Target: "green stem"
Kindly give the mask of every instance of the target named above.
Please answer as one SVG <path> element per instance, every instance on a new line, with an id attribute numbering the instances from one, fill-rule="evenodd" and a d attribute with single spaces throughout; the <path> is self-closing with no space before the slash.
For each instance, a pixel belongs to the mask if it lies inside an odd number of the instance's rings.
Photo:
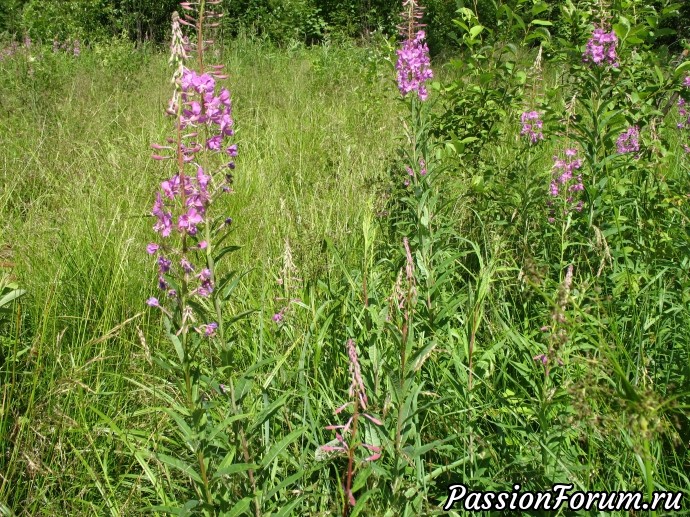
<path id="1" fill-rule="evenodd" d="M 205 233 L 205 237 L 207 245 L 206 250 L 206 258 L 207 266 L 211 274 L 211 278 L 210 279 L 213 285 L 216 286 L 216 273 L 215 262 L 213 256 L 213 250 L 210 224 L 207 222 L 204 229 Z M 225 344 L 224 333 L 224 326 L 221 301 L 218 293 L 214 293 L 213 300 L 218 327 L 218 332 L 221 342 Z"/>
<path id="2" fill-rule="evenodd" d="M 350 505 L 349 507 L 350 501 L 349 497 L 351 493 L 354 470 L 354 458 L 356 449 L 358 445 L 356 441 L 357 436 L 357 432 L 359 412 L 359 398 L 357 393 L 355 393 L 354 402 L 353 417 L 351 437 L 350 444 L 348 448 L 348 462 L 346 474 L 346 499 L 349 501 L 344 505 L 343 512 L 343 517 L 347 517 L 349 515 Z"/>
<path id="3" fill-rule="evenodd" d="M 650 440 L 646 436 L 643 440 L 643 450 L 644 458 L 643 458 L 645 473 L 645 477 L 647 492 L 647 498 L 651 501 L 653 497 L 654 486 L 653 479 L 653 468 L 651 459 Z M 656 512 L 652 510 L 651 515 L 655 517 Z"/>

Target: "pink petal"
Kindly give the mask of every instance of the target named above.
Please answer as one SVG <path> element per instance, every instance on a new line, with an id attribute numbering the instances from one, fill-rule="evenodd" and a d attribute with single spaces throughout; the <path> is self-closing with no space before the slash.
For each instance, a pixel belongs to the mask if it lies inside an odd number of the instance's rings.
<path id="1" fill-rule="evenodd" d="M 383 425 L 382 421 L 381 421 L 370 415 L 366 413 L 363 413 L 363 416 L 367 418 L 375 424 L 380 426 Z"/>
<path id="2" fill-rule="evenodd" d="M 335 410 L 335 414 L 339 414 L 341 412 L 352 403 L 350 402 L 348 402 L 343 405 Z"/>
<path id="3" fill-rule="evenodd" d="M 322 450 L 328 452 L 347 452 L 347 450 L 345 447 L 325 446 L 326 445 L 318 447 Z"/>

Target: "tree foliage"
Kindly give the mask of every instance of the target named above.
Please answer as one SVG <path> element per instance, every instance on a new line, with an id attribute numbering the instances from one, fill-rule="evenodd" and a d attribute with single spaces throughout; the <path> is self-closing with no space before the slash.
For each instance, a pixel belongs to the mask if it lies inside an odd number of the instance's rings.
<path id="1" fill-rule="evenodd" d="M 327 39 L 366 37 L 376 30 L 390 36 L 396 32 L 402 0 L 233 0 L 223 4 L 225 15 L 223 26 L 225 36 L 235 36 L 242 32 L 268 39 L 278 44 L 299 41 L 309 44 L 322 42 Z M 0 0 L 0 31 L 17 35 L 27 33 L 34 39 L 77 37 L 88 41 L 121 36 L 139 42 L 147 39 L 162 43 L 168 34 L 170 16 L 177 7 L 178 0 Z M 600 9 L 599 2 L 592 0 L 426 0 L 425 20 L 431 53 L 437 53 L 445 49 L 462 47 L 461 32 L 454 21 L 461 17 L 461 11 L 472 12 L 481 25 L 490 31 L 512 31 L 517 39 L 536 19 L 544 36 L 568 39 L 575 28 L 571 12 L 596 14 Z M 690 37 L 690 3 L 673 0 L 614 0 L 611 8 L 618 12 L 634 12 L 653 13 L 658 25 L 655 29 L 657 42 L 666 45 L 675 45 Z M 585 16 L 580 22 L 589 24 L 592 20 Z"/>

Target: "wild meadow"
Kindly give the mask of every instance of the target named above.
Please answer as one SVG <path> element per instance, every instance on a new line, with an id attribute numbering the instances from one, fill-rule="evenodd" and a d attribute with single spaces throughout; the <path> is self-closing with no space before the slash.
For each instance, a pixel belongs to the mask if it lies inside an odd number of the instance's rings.
<path id="1" fill-rule="evenodd" d="M 690 508 L 690 45 L 664 21 L 685 9 L 681 3 L 632 1 L 562 3 L 492 2 L 488 11 L 461 1 L 451 12 L 454 46 L 430 56 L 428 44 L 447 34 L 416 0 L 396 4 L 395 31 L 314 41 L 276 41 L 246 32 L 224 34 L 226 7 L 218 0 L 179 3 L 164 32 L 165 44 L 128 38 L 48 37 L 33 25 L 0 41 L 0 515 L 364 515 L 633 515 L 684 515 Z M 535 504 L 523 494 L 551 491 L 559 483 L 573 492 L 600 493 L 599 506 Z M 503 508 L 464 495 L 450 504 L 458 484 L 469 492 L 508 492 Z M 605 497 L 613 492 L 630 492 L 635 507 Z M 41 17 L 31 1 L 23 12 L 24 23 Z M 663 493 L 658 508 L 642 507 Z"/>

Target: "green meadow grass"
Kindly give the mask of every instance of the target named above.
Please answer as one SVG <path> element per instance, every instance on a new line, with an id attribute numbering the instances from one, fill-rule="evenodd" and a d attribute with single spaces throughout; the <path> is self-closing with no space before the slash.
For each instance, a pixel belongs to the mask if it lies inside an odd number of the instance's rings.
<path id="1" fill-rule="evenodd" d="M 125 449 L 99 424 L 98 409 L 117 421 L 144 409 L 150 401 L 145 391 L 129 381 L 149 378 L 151 354 L 159 350 L 158 321 L 143 303 L 155 290 L 155 271 L 144 249 L 153 235 L 148 214 L 157 185 L 167 173 L 151 157 L 150 143 L 163 141 L 172 122 L 161 114 L 171 92 L 165 55 L 152 54 L 133 64 L 127 76 L 89 54 L 27 92 L 31 80 L 22 69 L 6 100 L 11 109 L 0 121 L 0 139 L 3 143 L 0 242 L 10 247 L 11 273 L 29 293 L 21 304 L 22 327 L 12 328 L 3 342 L 16 358 L 3 380 L 0 442 L 3 450 L 0 501 L 30 515 L 102 512 L 104 499 L 118 502 L 115 510 L 125 516 L 146 500 L 146 483 Z M 228 48 L 223 56 L 229 72 L 240 152 L 233 194 L 223 208 L 234 221 L 232 241 L 243 246 L 233 257 L 235 269 L 248 272 L 241 288 L 258 300 L 274 290 L 287 246 L 302 277 L 323 273 L 331 264 L 321 245 L 325 236 L 346 248 L 373 202 L 377 184 L 382 182 L 397 139 L 393 81 L 382 78 L 366 78 L 363 49 L 318 48 L 286 52 L 247 43 Z M 110 468 L 134 470 L 115 487 L 106 478 Z M 144 429 L 154 421 L 146 415 L 132 418 Z M 258 309 L 271 312 L 270 304 Z"/>

